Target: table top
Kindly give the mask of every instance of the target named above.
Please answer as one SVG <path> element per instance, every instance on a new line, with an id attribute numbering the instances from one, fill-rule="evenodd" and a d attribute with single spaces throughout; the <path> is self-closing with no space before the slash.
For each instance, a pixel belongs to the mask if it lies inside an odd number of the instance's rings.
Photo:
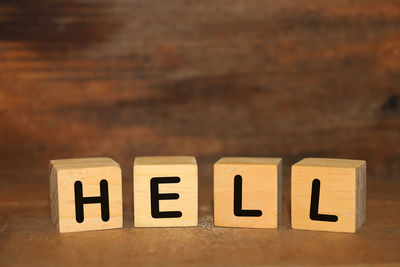
<path id="1" fill-rule="evenodd" d="M 296 230 L 290 229 L 290 210 L 289 179 L 284 179 L 283 217 L 278 229 L 249 229 L 214 227 L 212 212 L 212 181 L 210 177 L 200 177 L 199 226 L 184 228 L 133 228 L 131 183 L 124 183 L 124 227 L 120 229 L 59 234 L 50 220 L 48 196 L 48 184 L 25 186 L 6 186 L 0 189 L 0 266 L 24 266 L 31 264 L 38 266 L 96 266 L 100 265 L 119 266 L 135 264 L 196 265 L 213 264 L 217 265 L 226 264 L 240 265 L 245 264 L 373 264 L 400 264 L 400 197 L 399 192 L 400 182 L 396 180 L 389 180 L 383 183 L 379 179 L 369 178 L 368 185 L 367 220 L 359 232 L 354 234 Z"/>

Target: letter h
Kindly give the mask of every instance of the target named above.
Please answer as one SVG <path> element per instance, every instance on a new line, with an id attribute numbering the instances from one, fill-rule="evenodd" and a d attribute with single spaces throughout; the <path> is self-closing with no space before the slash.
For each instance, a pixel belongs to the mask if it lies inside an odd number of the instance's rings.
<path id="1" fill-rule="evenodd" d="M 110 217 L 109 206 L 108 183 L 105 179 L 100 181 L 100 196 L 96 197 L 83 197 L 82 182 L 76 181 L 74 185 L 75 193 L 75 203 L 76 221 L 81 224 L 84 220 L 84 211 L 83 204 L 92 204 L 101 203 L 101 216 L 103 221 L 108 221 Z"/>

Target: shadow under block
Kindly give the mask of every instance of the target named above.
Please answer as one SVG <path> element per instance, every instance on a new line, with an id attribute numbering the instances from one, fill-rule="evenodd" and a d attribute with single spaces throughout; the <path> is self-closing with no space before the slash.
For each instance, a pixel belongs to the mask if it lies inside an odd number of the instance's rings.
<path id="1" fill-rule="evenodd" d="M 72 232 L 118 228 L 122 228 L 123 222 L 122 199 L 122 183 L 120 166 L 113 160 L 109 158 L 83 158 L 79 159 L 50 160 L 50 196 L 51 216 L 52 220 L 57 226 L 59 232 Z"/>
<path id="2" fill-rule="evenodd" d="M 198 226 L 198 169 L 195 157 L 172 157 L 136 157 L 134 164 L 134 217 L 135 227 L 169 227 Z"/>
<path id="3" fill-rule="evenodd" d="M 216 226 L 258 228 L 277 228 L 278 226 L 281 207 L 281 158 L 222 158 L 214 164 L 214 225 Z"/>
<path id="4" fill-rule="evenodd" d="M 359 160 L 331 159 L 314 158 L 306 158 L 292 166 L 292 170 L 291 215 L 292 228 L 297 229 L 355 233 L 365 221 L 366 212 L 366 162 Z"/>

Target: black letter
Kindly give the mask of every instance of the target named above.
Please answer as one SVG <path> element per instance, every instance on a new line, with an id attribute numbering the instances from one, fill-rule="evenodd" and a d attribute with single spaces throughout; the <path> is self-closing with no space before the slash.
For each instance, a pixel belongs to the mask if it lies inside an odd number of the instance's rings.
<path id="1" fill-rule="evenodd" d="M 182 217 L 182 212 L 178 211 L 170 211 L 160 212 L 159 207 L 159 200 L 175 199 L 179 199 L 179 194 L 175 193 L 165 194 L 159 194 L 159 190 L 158 185 L 162 183 L 179 183 L 181 178 L 177 177 L 155 177 L 150 180 L 151 192 L 150 191 L 151 197 L 151 214 L 153 218 L 177 218 Z"/>
<path id="2" fill-rule="evenodd" d="M 318 214 L 319 204 L 320 184 L 320 183 L 319 179 L 314 179 L 312 183 L 312 193 L 311 197 L 310 214 L 310 218 L 311 220 L 324 221 L 334 222 L 338 221 L 338 217 L 334 215 Z"/>
<path id="3" fill-rule="evenodd" d="M 258 217 L 262 216 L 262 211 L 260 210 L 243 210 L 242 207 L 242 178 L 240 175 L 236 175 L 234 179 L 234 215 L 236 216 L 249 217 Z"/>
<path id="4" fill-rule="evenodd" d="M 79 181 L 74 182 L 75 195 L 75 199 L 76 221 L 81 224 L 84 220 L 84 213 L 83 204 L 101 203 L 101 215 L 103 221 L 109 221 L 109 207 L 108 186 L 108 182 L 103 179 L 100 183 L 100 197 L 83 197 L 82 183 Z"/>

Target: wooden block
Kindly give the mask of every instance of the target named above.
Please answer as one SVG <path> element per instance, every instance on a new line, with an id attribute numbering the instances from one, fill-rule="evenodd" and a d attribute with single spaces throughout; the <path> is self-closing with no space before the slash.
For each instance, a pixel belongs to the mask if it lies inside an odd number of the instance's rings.
<path id="1" fill-rule="evenodd" d="M 281 203 L 281 158 L 222 158 L 214 164 L 214 222 L 215 226 L 237 227 L 260 228 L 278 228 Z"/>
<path id="2" fill-rule="evenodd" d="M 198 226 L 198 169 L 195 157 L 170 157 L 136 157 L 134 164 L 134 219 L 136 227 L 166 227 L 189 226 Z"/>
<path id="3" fill-rule="evenodd" d="M 329 231 L 340 232 L 348 232 L 352 233 L 356 232 L 365 221 L 366 199 L 366 162 L 359 160 L 331 159 L 316 158 L 306 158 L 292 166 L 292 180 L 291 213 L 292 228 L 297 229 Z"/>
<path id="4" fill-rule="evenodd" d="M 51 216 L 52 220 L 57 226 L 59 232 L 71 232 L 117 228 L 122 227 L 123 223 L 122 198 L 122 189 L 121 170 L 119 165 L 113 160 L 109 158 L 82 158 L 78 159 L 50 160 L 50 196 Z"/>

